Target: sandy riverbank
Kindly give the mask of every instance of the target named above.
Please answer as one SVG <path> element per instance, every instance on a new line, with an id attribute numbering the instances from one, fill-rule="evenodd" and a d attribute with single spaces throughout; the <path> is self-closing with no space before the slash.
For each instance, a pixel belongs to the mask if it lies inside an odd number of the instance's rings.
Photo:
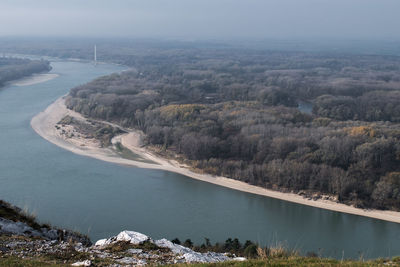
<path id="1" fill-rule="evenodd" d="M 310 200 L 296 194 L 279 192 L 255 186 L 228 178 L 196 173 L 191 171 L 184 166 L 175 161 L 168 160 L 159 157 L 153 154 L 140 145 L 141 133 L 136 131 L 132 131 L 114 138 L 114 141 L 120 142 L 122 145 L 141 157 L 155 162 L 156 164 L 135 161 L 120 157 L 113 149 L 99 147 L 99 144 L 92 140 L 75 135 L 67 139 L 55 126 L 62 118 L 68 115 L 79 120 L 86 120 L 81 115 L 66 108 L 63 98 L 60 98 L 44 111 L 35 116 L 31 122 L 32 128 L 40 135 L 47 140 L 61 147 L 77 154 L 92 157 L 97 159 L 114 163 L 144 168 L 160 169 L 177 173 L 199 180 L 241 191 L 279 199 L 296 203 L 334 211 L 374 218 L 393 222 L 400 223 L 400 212 L 373 210 L 365 210 L 327 200 Z M 74 129 L 65 129 L 72 131 Z"/>
<path id="2" fill-rule="evenodd" d="M 50 73 L 45 73 L 43 74 L 34 74 L 28 77 L 27 77 L 11 82 L 11 85 L 18 86 L 27 86 L 42 83 L 53 79 L 59 76 L 58 74 Z"/>

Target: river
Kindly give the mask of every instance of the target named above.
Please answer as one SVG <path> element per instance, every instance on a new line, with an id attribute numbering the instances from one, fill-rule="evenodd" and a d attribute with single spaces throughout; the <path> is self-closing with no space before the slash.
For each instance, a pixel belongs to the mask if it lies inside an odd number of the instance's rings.
<path id="1" fill-rule="evenodd" d="M 73 87 L 103 75 L 124 70 L 121 66 L 102 64 L 95 66 L 89 63 L 78 62 L 52 61 L 52 73 L 59 74 L 57 78 L 43 83 L 21 87 L 11 86 L 0 89 L 0 198 L 19 206 L 36 215 L 40 221 L 82 232 L 89 235 L 93 241 L 113 235 L 125 229 L 139 231 L 155 238 L 165 237 L 171 239 L 177 237 L 182 240 L 189 238 L 198 243 L 203 241 L 205 237 L 210 238 L 212 242 L 223 241 L 230 237 L 238 237 L 241 241 L 252 240 L 264 245 L 271 245 L 281 242 L 287 247 L 301 250 L 303 254 L 312 251 L 325 256 L 340 258 L 358 258 L 361 254 L 365 258 L 388 257 L 400 254 L 400 224 L 324 210 L 237 191 L 195 180 L 178 174 L 161 171 L 121 166 L 74 154 L 49 143 L 36 134 L 30 127 L 31 118 Z"/>

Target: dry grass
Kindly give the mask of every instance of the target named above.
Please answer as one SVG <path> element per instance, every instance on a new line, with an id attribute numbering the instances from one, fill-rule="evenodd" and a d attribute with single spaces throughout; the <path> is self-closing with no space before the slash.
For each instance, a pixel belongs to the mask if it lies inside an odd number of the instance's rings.
<path id="1" fill-rule="evenodd" d="M 22 211 L 21 209 L 14 206 L 4 201 L 0 200 L 0 217 L 6 219 L 17 222 L 17 221 L 25 223 L 34 229 L 39 229 L 44 227 L 49 228 L 50 228 L 50 226 L 46 224 L 47 225 L 41 225 L 36 222 L 36 220 L 35 216 L 31 215 L 30 215 L 26 212 Z"/>
<path id="2" fill-rule="evenodd" d="M 264 248 L 259 247 L 257 248 L 257 252 L 259 259 L 265 260 L 267 259 L 274 258 L 293 257 L 297 256 L 299 255 L 298 251 L 294 250 L 287 249 L 283 244 L 277 243 L 276 245 L 272 247 Z"/>

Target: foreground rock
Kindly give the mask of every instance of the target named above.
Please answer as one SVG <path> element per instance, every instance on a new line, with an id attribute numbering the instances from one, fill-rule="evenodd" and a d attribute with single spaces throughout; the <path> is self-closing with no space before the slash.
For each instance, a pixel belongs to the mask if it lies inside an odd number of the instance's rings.
<path id="1" fill-rule="evenodd" d="M 128 247 L 133 247 L 124 251 L 135 255 L 130 258 L 134 258 L 137 260 L 141 260 L 141 263 L 145 263 L 150 259 L 156 259 L 155 263 L 192 263 L 196 262 L 203 263 L 211 263 L 235 260 L 244 260 L 244 258 L 235 257 L 234 255 L 230 255 L 226 253 L 220 253 L 210 252 L 204 253 L 196 252 L 189 248 L 173 243 L 166 239 L 154 240 L 143 234 L 131 231 L 124 231 L 115 236 L 110 238 L 97 241 L 94 247 L 102 250 L 106 250 L 125 243 Z M 166 262 L 158 262 L 159 259 L 166 260 Z M 127 261 L 131 259 L 125 258 L 124 261 Z M 146 250 L 146 248 L 151 248 L 150 251 Z"/>
<path id="2" fill-rule="evenodd" d="M 146 235 L 137 232 L 129 231 L 124 231 L 115 236 L 97 241 L 95 245 L 91 245 L 89 238 L 78 233 L 70 231 L 54 228 L 44 224 L 40 224 L 32 217 L 27 215 L 18 208 L 0 200 L 0 258 L 15 257 L 23 259 L 31 259 L 40 258 L 47 262 L 69 264 L 72 266 L 133 266 L 150 264 L 157 265 L 180 263 L 191 263 L 195 262 L 204 263 L 211 263 L 232 260 L 245 260 L 242 258 L 237 258 L 232 255 L 212 252 L 202 253 L 196 252 L 189 248 L 173 243 L 166 239 L 154 240 Z"/>
<path id="3" fill-rule="evenodd" d="M 95 245 L 91 246 L 85 246 L 81 243 L 71 239 L 68 242 L 56 239 L 51 240 L 46 237 L 39 237 L 35 232 L 33 237 L 26 233 L 22 235 L 13 235 L 9 233 L 0 235 L 0 257 L 15 256 L 22 258 L 42 258 L 62 263 L 66 263 L 72 266 L 139 266 L 148 264 L 152 265 L 156 264 L 159 265 L 181 263 L 211 263 L 235 260 L 246 260 L 243 258 L 239 258 L 232 255 L 212 252 L 202 253 L 196 252 L 189 248 L 173 243 L 166 239 L 154 240 L 143 234 L 131 231 L 124 231 L 119 234 L 110 238 L 97 241 Z"/>
<path id="4" fill-rule="evenodd" d="M 27 215 L 23 212 L 17 207 L 13 206 L 6 202 L 0 200 L 0 236 L 5 235 L 13 235 L 33 238 L 37 238 L 45 240 L 53 240 L 73 242 L 81 243 L 87 246 L 92 244 L 89 238 L 81 234 L 72 231 L 50 227 L 49 225 L 41 224 L 37 223 L 33 217 Z"/>

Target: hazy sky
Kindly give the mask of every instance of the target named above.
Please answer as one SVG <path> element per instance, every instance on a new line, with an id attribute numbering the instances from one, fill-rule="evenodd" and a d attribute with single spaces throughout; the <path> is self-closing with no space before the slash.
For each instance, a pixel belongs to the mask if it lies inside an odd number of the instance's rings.
<path id="1" fill-rule="evenodd" d="M 0 36 L 9 35 L 89 36 L 91 37 L 108 36 L 150 37 L 195 38 L 219 39 L 236 38 L 323 38 L 356 39 L 377 39 L 400 40 L 400 0 L 196 0 L 53 0 L 0 0 Z"/>

